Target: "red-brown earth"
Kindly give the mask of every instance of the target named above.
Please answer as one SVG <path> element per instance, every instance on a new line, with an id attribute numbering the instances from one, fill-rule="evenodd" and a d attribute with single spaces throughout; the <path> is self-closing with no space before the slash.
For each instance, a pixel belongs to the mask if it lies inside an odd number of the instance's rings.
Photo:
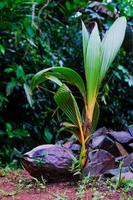
<path id="1" fill-rule="evenodd" d="M 116 190 L 112 189 L 109 187 L 103 182 L 101 181 L 98 186 L 97 181 L 92 181 L 94 182 L 89 185 L 88 185 L 85 191 L 84 197 L 78 198 L 77 195 L 77 191 L 79 191 L 79 186 L 75 183 L 70 182 L 62 183 L 57 183 L 45 184 L 33 179 L 27 172 L 23 170 L 19 170 L 6 172 L 6 171 L 1 169 L 0 172 L 0 200 L 128 200 L 130 195 L 130 200 L 132 199 L 133 191 L 131 191 L 128 193 L 124 193 L 124 192 L 120 190 Z M 65 198 L 59 198 L 59 195 L 64 195 L 67 197 Z"/>

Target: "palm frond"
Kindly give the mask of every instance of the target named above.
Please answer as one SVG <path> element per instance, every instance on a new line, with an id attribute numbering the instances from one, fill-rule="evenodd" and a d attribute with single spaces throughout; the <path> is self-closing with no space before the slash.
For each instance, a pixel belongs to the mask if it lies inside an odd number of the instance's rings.
<path id="1" fill-rule="evenodd" d="M 111 64 L 115 58 L 119 50 L 124 39 L 126 27 L 126 19 L 125 17 L 121 17 L 117 19 L 106 33 L 103 39 L 101 47 L 101 65 L 100 78 L 100 82 L 102 81 L 105 75 Z"/>
<path id="2" fill-rule="evenodd" d="M 100 66 L 100 59 L 101 43 L 99 35 L 99 33 L 98 28 L 96 23 L 95 26 L 91 34 L 88 42 L 87 49 L 85 57 L 85 71 L 86 81 L 87 87 L 86 85 L 87 91 L 87 97 L 88 111 L 91 119 L 91 116 L 93 112 L 96 99 L 98 91 L 99 86 L 99 82 Z M 85 45 L 84 43 L 83 45 Z"/>
<path id="3" fill-rule="evenodd" d="M 69 88 L 64 84 L 61 86 L 60 86 L 54 97 L 56 103 L 59 107 L 66 115 L 71 122 L 76 126 L 76 131 L 78 126 L 78 130 L 79 136 L 78 138 L 81 143 L 82 144 L 84 140 L 84 136 L 82 128 L 82 120 L 78 105 L 77 104 L 77 103 L 74 96 L 72 94 Z M 70 130 L 70 126 L 68 130 L 75 131 L 75 128 L 73 127 L 72 126 Z M 78 133 L 76 132 L 75 132 L 76 134 Z"/>
<path id="4" fill-rule="evenodd" d="M 35 77 L 32 78 L 31 87 L 31 91 L 38 85 L 43 82 L 47 80 L 49 76 L 50 77 L 55 77 L 57 82 L 57 78 L 60 81 L 64 80 L 65 81 L 76 86 L 79 90 L 84 98 L 86 98 L 86 91 L 83 79 L 81 77 L 77 72 L 69 68 L 65 67 L 52 67 L 50 68 L 49 68 L 42 70 L 33 76 Z M 57 83 L 59 86 L 58 82 Z"/>
<path id="5" fill-rule="evenodd" d="M 64 123 L 63 122 L 64 126 L 59 129 L 57 133 L 58 137 L 59 135 L 59 134 L 63 132 L 67 132 L 71 133 L 76 136 L 76 137 L 79 141 L 81 144 L 81 139 L 79 129 L 78 127 L 74 125 L 69 123 L 70 122 Z"/>
<path id="6" fill-rule="evenodd" d="M 55 94 L 54 98 L 56 103 L 59 107 L 67 116 L 72 123 L 77 126 L 78 124 L 77 118 L 79 119 L 80 123 L 82 123 L 82 119 L 80 113 L 77 103 L 69 88 L 64 84 L 61 86 L 60 86 L 58 90 Z"/>
<path id="7" fill-rule="evenodd" d="M 86 55 L 87 49 L 89 38 L 89 34 L 83 21 L 82 22 L 82 35 L 83 49 L 84 63 L 85 65 L 86 61 Z"/>
<path id="8" fill-rule="evenodd" d="M 87 94 L 87 99 L 88 113 L 90 121 L 92 121 L 96 100 L 100 86 L 101 83 L 106 73 L 117 54 L 123 41 L 125 33 L 126 25 L 126 18 L 124 17 L 119 17 L 113 24 L 109 30 L 105 35 L 105 36 L 102 42 L 100 41 L 99 32 L 96 24 L 90 35 L 90 38 L 87 34 L 87 30 L 82 22 L 82 26 L 83 32 L 82 30 L 83 44 L 83 50 L 85 62 L 85 67 L 84 65 L 85 70 Z M 87 40 L 88 37 L 88 42 Z"/>

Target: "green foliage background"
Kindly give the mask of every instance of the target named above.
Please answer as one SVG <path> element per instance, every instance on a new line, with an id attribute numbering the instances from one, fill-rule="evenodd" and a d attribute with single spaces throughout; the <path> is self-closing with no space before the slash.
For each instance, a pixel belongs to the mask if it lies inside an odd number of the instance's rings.
<path id="1" fill-rule="evenodd" d="M 97 21 L 102 36 L 118 15 L 120 16 L 125 15 L 128 21 L 127 31 L 123 47 L 112 66 L 112 68 L 105 81 L 105 86 L 101 91 L 99 100 L 101 107 L 100 121 L 98 126 L 106 126 L 115 129 L 121 129 L 125 126 L 132 124 L 133 110 L 131 110 L 133 98 L 132 88 L 133 82 L 132 54 L 133 46 L 133 23 L 132 19 L 133 13 L 133 8 L 132 1 L 128 0 L 123 1 L 119 0 L 115 0 L 110 3 L 102 2 L 102 8 L 100 3 L 75 0 L 58 0 L 54 1 L 32 0 L 8 0 L 0 2 L 0 92 L 0 165 L 16 166 L 17 161 L 20 154 L 33 147 L 43 143 L 49 143 L 54 142 L 57 135 L 57 131 L 64 116 L 58 111 L 52 97 L 55 90 L 56 86 L 48 82 L 47 85 L 39 87 L 34 94 L 34 107 L 31 109 L 27 101 L 24 89 L 24 83 L 30 83 L 32 75 L 42 69 L 52 66 L 67 66 L 75 69 L 82 74 L 83 60 L 82 52 L 81 29 L 81 19 L 83 19 L 87 26 L 90 32 L 94 25 L 94 21 Z"/>

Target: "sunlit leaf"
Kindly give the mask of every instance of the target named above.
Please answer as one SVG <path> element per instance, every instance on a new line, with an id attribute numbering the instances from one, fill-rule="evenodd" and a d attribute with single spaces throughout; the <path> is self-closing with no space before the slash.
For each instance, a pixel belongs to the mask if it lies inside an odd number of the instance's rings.
<path id="1" fill-rule="evenodd" d="M 89 40 L 89 34 L 87 30 L 83 21 L 82 22 L 82 35 L 83 49 L 84 63 L 85 65 L 86 60 L 86 56 L 87 48 Z"/>
<path id="2" fill-rule="evenodd" d="M 16 74 L 17 78 L 20 78 L 25 79 L 25 74 L 22 66 L 18 65 L 17 67 L 16 65 Z"/>
<path id="3" fill-rule="evenodd" d="M 99 33 L 98 28 L 96 23 L 95 26 L 90 36 L 89 41 L 87 47 L 87 49 L 85 59 L 85 72 L 86 80 L 87 86 L 86 84 L 87 90 L 87 96 L 88 112 L 91 119 L 91 117 L 93 113 L 94 108 L 96 99 L 98 93 L 99 83 L 100 63 L 100 57 L 101 43 L 99 35 Z"/>
<path id="4" fill-rule="evenodd" d="M 117 54 L 121 46 L 124 39 L 126 27 L 126 19 L 125 17 L 121 17 L 117 19 L 106 33 L 102 42 L 101 53 L 101 67 L 100 78 L 100 82 L 102 81 L 106 73 L 110 66 Z"/>
<path id="5" fill-rule="evenodd" d="M 5 54 L 5 50 L 4 46 L 0 44 L 0 53 L 4 55 Z"/>
<path id="6" fill-rule="evenodd" d="M 24 84 L 24 88 L 25 92 L 28 102 L 32 108 L 32 101 L 31 92 L 28 85 L 26 84 Z"/>

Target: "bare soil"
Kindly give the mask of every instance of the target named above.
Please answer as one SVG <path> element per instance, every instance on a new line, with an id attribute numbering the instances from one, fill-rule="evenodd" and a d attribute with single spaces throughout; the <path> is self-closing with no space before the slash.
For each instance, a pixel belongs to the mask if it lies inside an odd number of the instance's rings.
<path id="1" fill-rule="evenodd" d="M 97 187 L 91 185 L 87 187 L 84 197 L 78 198 L 76 193 L 78 189 L 79 186 L 75 183 L 70 182 L 62 183 L 54 183 L 48 184 L 42 183 L 32 178 L 27 172 L 23 170 L 19 170 L 6 172 L 5 171 L 1 169 L 0 172 L 0 200 L 93 200 L 91 199 L 98 200 L 128 200 L 128 197 L 133 195 L 133 190 L 129 193 L 125 193 L 120 190 L 113 190 L 110 188 L 105 185 L 107 184 L 102 183 Z M 58 197 L 60 196 L 58 195 L 64 195 L 68 197 L 66 198 L 62 199 Z"/>

